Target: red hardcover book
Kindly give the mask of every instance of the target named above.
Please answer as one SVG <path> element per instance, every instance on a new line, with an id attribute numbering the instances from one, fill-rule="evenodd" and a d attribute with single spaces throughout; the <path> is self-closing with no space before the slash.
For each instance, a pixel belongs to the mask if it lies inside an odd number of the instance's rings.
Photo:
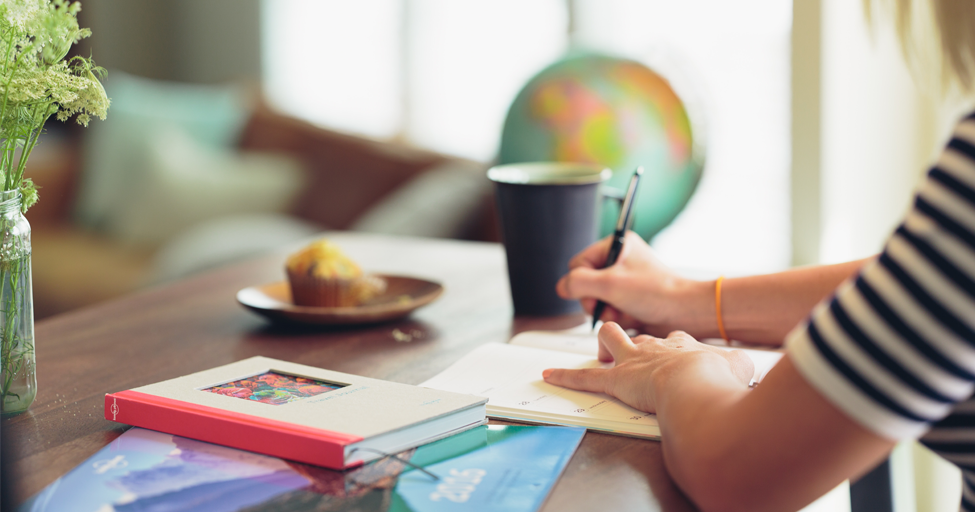
<path id="1" fill-rule="evenodd" d="M 261 357 L 255 357 L 209 370 L 105 396 L 105 419 L 334 469 L 343 469 L 429 442 L 484 423 L 486 399 L 478 397 L 377 380 Z"/>

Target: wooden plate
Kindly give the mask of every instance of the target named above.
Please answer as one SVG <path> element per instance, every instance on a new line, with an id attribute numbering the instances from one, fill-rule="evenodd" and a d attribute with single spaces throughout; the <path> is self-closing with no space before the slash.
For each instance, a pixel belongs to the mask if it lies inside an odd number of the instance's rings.
<path id="1" fill-rule="evenodd" d="M 289 282 L 284 281 L 246 288 L 239 291 L 236 296 L 237 301 L 246 308 L 271 320 L 312 324 L 339 325 L 375 323 L 405 317 L 414 310 L 431 302 L 439 297 L 443 291 L 443 286 L 438 283 L 410 277 L 376 274 L 387 282 L 386 292 L 360 305 L 353 307 L 318 307 L 298 306 L 293 304 Z"/>

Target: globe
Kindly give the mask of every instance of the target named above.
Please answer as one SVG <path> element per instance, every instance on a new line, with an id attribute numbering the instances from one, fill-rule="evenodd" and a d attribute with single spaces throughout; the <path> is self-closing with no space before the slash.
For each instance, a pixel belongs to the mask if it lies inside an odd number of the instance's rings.
<path id="1" fill-rule="evenodd" d="M 634 207 L 632 229 L 648 240 L 673 221 L 691 197 L 703 173 L 703 145 L 700 140 L 695 141 L 691 123 L 684 104 L 665 79 L 640 62 L 598 54 L 581 54 L 565 58 L 547 67 L 532 78 L 517 95 L 508 112 L 503 128 L 498 158 L 500 164 L 541 161 L 578 162 L 604 165 L 614 172 L 607 186 L 624 191 L 636 166 L 644 166 L 644 173 Z M 605 201 L 599 223 L 602 236 L 613 232 L 620 208 L 618 201 Z"/>

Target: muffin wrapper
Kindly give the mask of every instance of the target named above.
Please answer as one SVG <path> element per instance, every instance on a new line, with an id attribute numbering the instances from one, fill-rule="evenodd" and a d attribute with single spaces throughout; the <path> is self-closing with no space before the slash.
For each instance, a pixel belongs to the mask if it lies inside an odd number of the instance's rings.
<path id="1" fill-rule="evenodd" d="M 294 305 L 316 307 L 352 307 L 357 306 L 385 291 L 386 284 L 384 280 L 376 276 L 365 276 L 348 279 L 334 278 L 328 279 L 305 275 L 296 275 L 288 270 L 288 276 L 291 288 Z"/>

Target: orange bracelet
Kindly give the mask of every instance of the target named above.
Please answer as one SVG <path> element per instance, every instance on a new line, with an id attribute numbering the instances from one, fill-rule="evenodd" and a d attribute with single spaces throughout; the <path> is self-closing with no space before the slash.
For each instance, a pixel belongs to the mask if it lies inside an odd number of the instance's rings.
<path id="1" fill-rule="evenodd" d="M 715 282 L 715 290 L 716 308 L 717 324 L 720 335 L 726 342 L 730 344 L 730 339 L 725 330 L 722 318 L 721 309 L 721 287 L 724 276 L 720 276 Z"/>

